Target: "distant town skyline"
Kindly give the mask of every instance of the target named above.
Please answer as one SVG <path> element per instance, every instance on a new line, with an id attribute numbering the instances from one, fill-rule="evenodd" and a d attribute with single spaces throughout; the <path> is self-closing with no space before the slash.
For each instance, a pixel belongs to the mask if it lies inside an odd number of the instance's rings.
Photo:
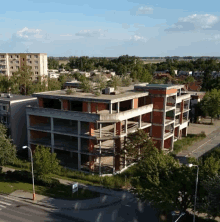
<path id="1" fill-rule="evenodd" d="M 105 1 L 97 0 L 92 1 L 86 0 L 77 1 L 65 0 L 22 0 L 21 2 L 13 0 L 9 2 L 4 2 L 4 7 L 0 8 L 1 14 L 0 21 L 1 25 L 0 40 L 0 52 L 18 52 L 20 53 L 28 51 L 32 53 L 39 52 L 46 53 L 50 56 L 59 57 L 65 56 L 116 57 L 127 54 L 131 56 L 147 57 L 184 56 L 220 56 L 220 14 L 219 10 L 220 2 L 216 0 L 210 0 L 209 2 L 193 1 L 188 0 L 181 2 L 172 0 L 168 1 L 138 0 Z"/>

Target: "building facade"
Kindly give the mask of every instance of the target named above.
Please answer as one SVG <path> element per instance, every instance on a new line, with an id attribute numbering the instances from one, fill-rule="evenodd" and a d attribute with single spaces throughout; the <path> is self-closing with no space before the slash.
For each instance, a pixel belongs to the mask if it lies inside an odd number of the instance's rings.
<path id="1" fill-rule="evenodd" d="M 26 108 L 28 133 L 28 144 L 33 150 L 38 145 L 43 145 L 51 148 L 51 152 L 57 152 L 58 156 L 63 152 L 72 157 L 71 161 L 76 169 L 86 171 L 99 172 L 99 174 L 114 173 L 122 170 L 130 164 L 126 157 L 119 154 L 124 145 L 127 135 L 141 129 L 145 130 L 153 139 L 157 148 L 168 152 L 173 150 L 173 142 L 182 136 L 186 136 L 189 116 L 189 102 L 190 96 L 180 91 L 185 86 L 146 84 L 142 84 L 129 87 L 123 87 L 123 91 L 118 94 L 110 90 L 106 90 L 104 95 L 96 96 L 90 93 L 86 93 L 79 89 L 73 95 L 67 95 L 65 90 L 46 92 L 33 94 L 33 96 L 38 98 L 38 107 L 32 107 L 30 106 Z"/>
<path id="2" fill-rule="evenodd" d="M 24 66 L 28 66 L 31 67 L 31 70 L 33 73 L 32 81 L 42 80 L 46 80 L 48 76 L 47 65 L 47 54 L 45 53 L 0 53 L 0 74 L 8 77 L 9 78 L 11 77 L 13 73 L 17 71 Z"/>
<path id="3" fill-rule="evenodd" d="M 37 105 L 37 99 L 33 97 L 29 96 L 14 95 L 6 94 L 0 94 L 0 122 L 6 126 L 8 130 L 8 135 L 12 140 L 14 145 L 16 145 L 17 149 L 21 149 L 22 146 L 27 144 L 27 133 L 26 112 L 26 105 Z"/>

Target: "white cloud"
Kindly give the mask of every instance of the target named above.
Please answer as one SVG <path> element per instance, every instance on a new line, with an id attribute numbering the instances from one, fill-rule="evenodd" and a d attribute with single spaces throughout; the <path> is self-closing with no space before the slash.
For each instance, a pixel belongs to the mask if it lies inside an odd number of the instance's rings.
<path id="1" fill-rule="evenodd" d="M 142 36 L 137 35 L 133 35 L 135 36 L 130 37 L 130 40 L 136 41 L 140 41 L 145 42 L 148 40 Z"/>
<path id="2" fill-rule="evenodd" d="M 68 37 L 73 36 L 70 34 L 63 34 L 59 36 Z"/>
<path id="3" fill-rule="evenodd" d="M 208 14 L 193 14 L 186 17 L 182 17 L 178 19 L 178 22 L 174 24 L 169 28 L 165 31 L 189 31 L 201 29 L 208 29 L 212 28 L 215 24 L 219 22 L 219 17 L 214 15 Z"/>
<path id="4" fill-rule="evenodd" d="M 18 31 L 17 31 L 16 35 L 21 38 L 29 39 L 31 37 L 37 38 L 41 38 L 44 36 L 39 34 L 41 33 L 39 32 L 43 31 L 39 29 L 30 29 L 26 27 L 22 29 Z"/>
<path id="5" fill-rule="evenodd" d="M 203 28 L 210 28 L 220 19 L 217 16 L 209 14 L 192 14 L 194 15 L 190 15 L 186 17 L 180 18 L 179 19 L 180 22 L 189 22 L 195 24 L 195 26 Z"/>
<path id="6" fill-rule="evenodd" d="M 82 30 L 75 34 L 76 36 L 89 37 L 97 37 L 104 36 L 104 31 L 101 29 L 97 29 L 99 30 Z"/>
<path id="7" fill-rule="evenodd" d="M 146 6 L 141 6 L 141 8 L 140 6 L 136 12 L 136 15 L 141 15 L 152 14 L 153 12 L 153 8 Z"/>
<path id="8" fill-rule="evenodd" d="M 126 23 L 122 23 L 122 28 L 127 29 L 131 28 L 130 27 L 130 25 Z"/>

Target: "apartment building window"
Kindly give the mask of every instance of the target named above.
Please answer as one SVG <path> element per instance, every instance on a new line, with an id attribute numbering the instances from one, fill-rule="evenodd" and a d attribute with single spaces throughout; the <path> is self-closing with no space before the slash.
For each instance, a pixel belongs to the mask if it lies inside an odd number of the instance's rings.
<path id="1" fill-rule="evenodd" d="M 3 105 L 2 108 L 2 110 L 7 111 L 7 105 Z"/>
<path id="2" fill-rule="evenodd" d="M 27 55 L 27 59 L 28 57 L 30 60 L 31 56 L 32 55 Z"/>
<path id="3" fill-rule="evenodd" d="M 1 55 L 1 58 L 5 58 L 4 55 Z"/>
<path id="4" fill-rule="evenodd" d="M 32 61 L 29 61 L 30 64 L 32 64 Z"/>
<path id="5" fill-rule="evenodd" d="M 13 69 L 13 66 L 12 66 L 9 68 Z"/>
<path id="6" fill-rule="evenodd" d="M 16 69 L 19 69 L 19 66 L 16 66 Z"/>
<path id="7" fill-rule="evenodd" d="M 33 56 L 36 58 L 38 58 L 38 55 Z"/>
<path id="8" fill-rule="evenodd" d="M 34 73 L 38 75 L 38 72 L 36 72 Z"/>
<path id="9" fill-rule="evenodd" d="M 16 63 L 19 63 L 19 61 L 16 61 Z"/>
<path id="10" fill-rule="evenodd" d="M 12 61 L 9 63 L 13 64 L 13 61 Z"/>
<path id="11" fill-rule="evenodd" d="M 13 58 L 12 54 L 10 57 L 11 58 Z"/>
<path id="12" fill-rule="evenodd" d="M 38 61 L 35 61 L 35 64 L 38 64 Z"/>
<path id="13" fill-rule="evenodd" d="M 38 66 L 35 66 L 35 69 L 38 69 Z"/>
<path id="14" fill-rule="evenodd" d="M 24 61 L 25 61 L 24 57 L 23 60 Z"/>
<path id="15" fill-rule="evenodd" d="M 16 57 L 17 58 L 19 58 L 18 54 Z"/>

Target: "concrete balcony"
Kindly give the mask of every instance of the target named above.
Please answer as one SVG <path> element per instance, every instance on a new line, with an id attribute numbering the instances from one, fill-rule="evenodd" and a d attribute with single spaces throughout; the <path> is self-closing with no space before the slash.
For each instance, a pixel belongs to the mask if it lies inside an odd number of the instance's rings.
<path id="1" fill-rule="evenodd" d="M 165 140 L 173 136 L 174 135 L 173 132 L 167 132 L 165 133 L 164 134 L 164 140 Z"/>
<path id="2" fill-rule="evenodd" d="M 186 93 L 183 93 L 179 96 L 177 96 L 176 103 L 179 103 L 183 101 L 181 100 L 190 100 L 190 96 L 191 98 L 190 94 Z"/>
<path id="3" fill-rule="evenodd" d="M 147 113 L 152 112 L 153 108 L 153 104 L 148 104 L 150 105 L 147 105 L 133 109 L 118 113 L 108 114 L 100 114 L 100 121 L 104 121 L 102 122 L 109 121 L 121 121 L 142 115 Z"/>
<path id="4" fill-rule="evenodd" d="M 87 113 L 75 111 L 67 111 L 55 109 L 47 108 L 43 108 L 27 106 L 26 111 L 27 115 L 43 116 L 47 117 L 51 117 L 60 119 L 64 119 L 77 120 L 87 122 L 97 122 L 95 121 L 104 122 L 117 122 L 121 121 L 142 115 L 153 111 L 153 104 L 149 104 L 151 105 L 147 105 L 134 109 L 128 110 L 123 112 L 110 114 L 109 113 L 99 114 Z"/>

